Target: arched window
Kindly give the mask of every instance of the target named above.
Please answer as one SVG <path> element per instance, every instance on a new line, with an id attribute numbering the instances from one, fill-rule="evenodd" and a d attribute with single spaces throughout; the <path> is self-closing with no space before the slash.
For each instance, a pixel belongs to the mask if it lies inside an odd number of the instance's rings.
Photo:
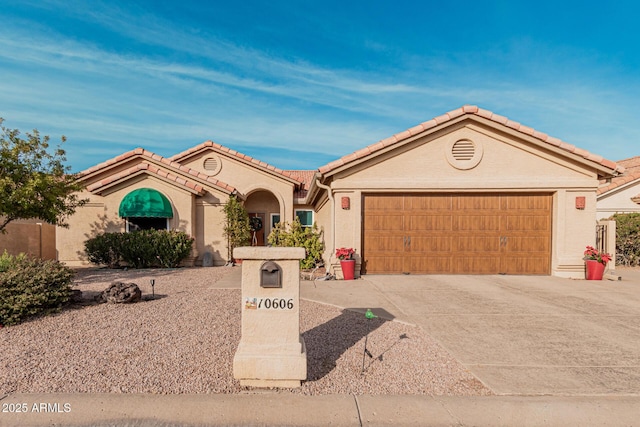
<path id="1" fill-rule="evenodd" d="M 126 220 L 126 232 L 147 229 L 169 229 L 169 219 L 173 217 L 173 212 L 170 201 L 163 194 L 156 190 L 148 188 L 142 188 L 133 191 L 127 194 L 120 203 L 119 212 L 119 216 Z"/>

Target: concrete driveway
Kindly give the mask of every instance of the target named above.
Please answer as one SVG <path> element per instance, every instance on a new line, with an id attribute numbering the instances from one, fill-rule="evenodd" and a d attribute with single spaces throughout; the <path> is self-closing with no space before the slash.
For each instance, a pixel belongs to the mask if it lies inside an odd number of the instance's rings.
<path id="1" fill-rule="evenodd" d="M 380 307 L 399 320 L 417 324 L 439 341 L 481 381 L 498 395 L 640 395 L 640 272 L 631 270 L 621 272 L 623 281 L 590 281 L 534 276 L 370 276 L 351 282 L 303 282 L 302 297 L 331 303 L 344 307 Z"/>

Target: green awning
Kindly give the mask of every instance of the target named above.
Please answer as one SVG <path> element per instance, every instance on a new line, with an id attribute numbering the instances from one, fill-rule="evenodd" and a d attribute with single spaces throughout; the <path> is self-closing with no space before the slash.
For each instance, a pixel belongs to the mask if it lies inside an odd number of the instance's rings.
<path id="1" fill-rule="evenodd" d="M 156 190 L 148 188 L 141 188 L 131 192 L 124 197 L 119 208 L 119 216 L 124 218 L 129 217 L 144 217 L 173 218 L 173 211 L 169 200 L 162 194 Z"/>

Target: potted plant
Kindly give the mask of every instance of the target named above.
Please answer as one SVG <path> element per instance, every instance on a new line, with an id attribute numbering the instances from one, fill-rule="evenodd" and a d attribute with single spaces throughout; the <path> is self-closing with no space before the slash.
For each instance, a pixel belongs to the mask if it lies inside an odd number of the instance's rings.
<path id="1" fill-rule="evenodd" d="M 584 256 L 586 270 L 586 280 L 602 280 L 604 272 L 606 265 L 611 259 L 611 255 L 605 253 L 601 253 L 592 246 L 587 246 L 585 251 Z"/>
<path id="2" fill-rule="evenodd" d="M 341 268 L 343 273 L 343 280 L 353 280 L 355 273 L 355 260 L 352 258 L 356 251 L 352 248 L 343 248 L 336 249 L 336 256 L 340 261 Z"/>

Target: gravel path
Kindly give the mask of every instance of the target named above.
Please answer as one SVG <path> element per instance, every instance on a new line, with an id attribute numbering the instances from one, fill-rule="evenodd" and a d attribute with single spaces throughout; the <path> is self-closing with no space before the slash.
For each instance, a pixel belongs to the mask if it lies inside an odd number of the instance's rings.
<path id="1" fill-rule="evenodd" d="M 232 362 L 240 337 L 240 289 L 215 289 L 211 285 L 229 272 L 228 267 L 167 270 L 116 271 L 84 269 L 78 272 L 74 287 L 83 291 L 83 297 L 89 299 L 116 280 L 137 283 L 142 290 L 144 301 L 132 305 L 99 304 L 75 305 L 54 316 L 39 318 L 16 326 L 0 328 L 0 393 L 81 392 L 146 393 L 168 394 L 183 393 L 236 393 L 251 390 L 241 386 L 233 377 Z M 460 364 L 419 328 L 397 322 L 366 319 L 363 315 L 312 302 L 301 300 L 301 327 L 308 351 L 308 380 L 298 389 L 280 391 L 307 395 L 352 394 L 487 395 L 491 393 Z M 368 332 L 368 348 L 374 357 L 366 359 L 364 374 L 362 370 L 364 342 Z M 156 300 L 150 300 L 150 278 L 156 279 Z"/>

